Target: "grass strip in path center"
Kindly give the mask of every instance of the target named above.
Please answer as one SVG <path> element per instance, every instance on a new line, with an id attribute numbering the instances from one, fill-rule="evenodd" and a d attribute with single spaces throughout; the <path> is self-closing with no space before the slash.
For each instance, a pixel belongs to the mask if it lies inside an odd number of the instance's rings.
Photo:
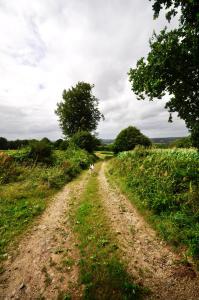
<path id="1" fill-rule="evenodd" d="M 132 281 L 133 280 L 126 271 L 124 266 L 119 259 L 118 247 L 115 243 L 114 237 L 110 230 L 101 201 L 98 182 L 98 174 L 101 164 L 98 164 L 95 169 L 95 173 L 91 174 L 86 187 L 80 199 L 76 199 L 71 218 L 72 221 L 79 240 L 79 248 L 81 257 L 80 262 L 80 280 L 84 287 L 84 299 L 101 299 L 99 300 L 108 299 L 140 299 L 143 293 L 143 289 Z"/>

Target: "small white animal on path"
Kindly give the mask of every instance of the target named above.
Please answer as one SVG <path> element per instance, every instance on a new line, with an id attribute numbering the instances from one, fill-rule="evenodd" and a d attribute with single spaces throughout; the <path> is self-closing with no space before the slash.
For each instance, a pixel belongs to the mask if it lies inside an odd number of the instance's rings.
<path id="1" fill-rule="evenodd" d="M 89 170 L 90 168 L 90 172 L 91 174 L 94 170 L 94 165 L 92 164 L 90 164 Z"/>

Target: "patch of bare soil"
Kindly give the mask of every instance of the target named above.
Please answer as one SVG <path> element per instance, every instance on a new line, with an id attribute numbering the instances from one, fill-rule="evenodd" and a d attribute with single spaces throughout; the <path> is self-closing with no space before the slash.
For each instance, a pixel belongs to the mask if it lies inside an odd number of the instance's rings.
<path id="1" fill-rule="evenodd" d="M 84 175 L 81 180 L 75 181 L 67 184 L 63 190 L 57 194 L 49 206 L 31 230 L 21 241 L 17 249 L 5 263 L 5 270 L 0 279 L 0 299 L 62 299 L 69 289 L 73 295 L 72 299 L 81 299 L 81 288 L 78 287 L 78 264 L 79 256 L 74 235 L 72 234 L 69 222 L 70 200 L 72 194 L 78 195 L 83 190 L 87 176 Z"/>
<path id="2" fill-rule="evenodd" d="M 146 297 L 147 299 L 178 300 L 199 300 L 199 277 L 190 264 L 184 265 L 180 262 L 180 257 L 176 254 L 162 241 L 158 238 L 153 229 L 151 229 L 144 219 L 137 211 L 127 198 L 121 193 L 117 187 L 110 187 L 104 173 L 105 162 L 102 166 L 99 177 L 101 193 L 103 197 L 103 201 L 112 230 L 116 232 L 118 240 L 118 244 L 124 259 L 127 263 L 128 271 L 137 278 L 138 282 L 149 288 L 151 291 L 150 295 Z"/>

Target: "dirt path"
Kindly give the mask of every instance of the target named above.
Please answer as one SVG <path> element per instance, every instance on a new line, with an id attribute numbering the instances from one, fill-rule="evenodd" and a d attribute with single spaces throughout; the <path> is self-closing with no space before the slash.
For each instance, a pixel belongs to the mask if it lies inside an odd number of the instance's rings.
<path id="1" fill-rule="evenodd" d="M 176 300 L 199 300 L 199 277 L 190 266 L 185 266 L 179 263 L 179 257 L 160 240 L 157 237 L 155 233 L 146 223 L 133 206 L 117 188 L 111 188 L 106 179 L 104 172 L 105 162 L 102 166 L 99 177 L 101 193 L 103 196 L 103 202 L 113 231 L 117 232 L 118 244 L 128 265 L 128 271 L 132 274 L 145 286 L 149 287 L 152 293 L 147 299 Z"/>
<path id="2" fill-rule="evenodd" d="M 78 267 L 77 265 L 79 257 L 78 252 L 75 246 L 75 240 L 70 228 L 69 221 L 67 217 L 70 203 L 69 199 L 73 193 L 78 196 L 84 187 L 87 176 L 81 176 L 81 181 L 75 181 L 70 183 L 60 192 L 56 196 L 48 208 L 31 230 L 20 243 L 16 252 L 6 263 L 5 267 L 6 271 L 4 272 L 0 281 L 0 299 L 63 299 L 69 288 L 73 295 L 73 299 L 81 299 L 81 293 L 76 287 L 78 279 Z"/>
<path id="3" fill-rule="evenodd" d="M 86 173 L 77 180 L 67 185 L 54 199 L 48 208 L 30 231 L 21 241 L 18 248 L 14 254 L 9 258 L 5 264 L 5 270 L 0 279 L 0 299 L 34 299 L 63 299 L 69 290 L 73 299 L 82 299 L 82 288 L 78 282 L 79 273 L 78 264 L 80 258 L 76 245 L 76 241 L 69 222 L 70 206 L 73 202 L 74 198 L 78 199 L 85 187 L 90 174 Z M 179 300 L 199 300 L 199 277 L 191 267 L 183 265 L 179 263 L 179 257 L 157 237 L 155 233 L 148 225 L 125 196 L 121 194 L 117 187 L 110 187 L 105 176 L 104 169 L 106 163 L 103 163 L 100 172 L 96 175 L 99 181 L 102 201 L 110 223 L 111 230 L 116 233 L 119 247 L 122 257 L 127 264 L 128 272 L 134 276 L 138 283 L 150 288 L 151 294 L 144 299 Z"/>

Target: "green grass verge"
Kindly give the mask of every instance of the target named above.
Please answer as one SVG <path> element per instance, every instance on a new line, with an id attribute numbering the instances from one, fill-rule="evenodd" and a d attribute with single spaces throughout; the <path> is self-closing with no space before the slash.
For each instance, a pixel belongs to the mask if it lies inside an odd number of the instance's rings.
<path id="1" fill-rule="evenodd" d="M 0 188 L 0 260 L 1 260 L 7 257 L 7 246 L 15 241 L 15 237 L 22 233 L 26 229 L 30 223 L 34 218 L 42 213 L 46 207 L 49 199 L 57 190 L 53 188 L 48 187 L 48 185 L 41 181 L 40 175 L 44 170 L 40 168 L 37 168 L 31 171 L 26 168 L 23 175 L 26 176 L 19 181 L 1 185 Z"/>
<path id="2" fill-rule="evenodd" d="M 101 203 L 97 176 L 94 173 L 90 178 L 83 194 L 78 202 L 74 207 L 71 219 L 78 236 L 79 242 L 79 246 L 81 257 L 80 263 L 81 283 L 85 285 L 84 294 L 84 299 L 88 299 L 92 300 L 99 299 L 140 299 L 144 289 L 134 283 L 133 279 L 129 276 L 119 258 L 118 249 L 113 235 L 110 231 L 109 225 L 108 225 L 103 207 Z M 98 172 L 99 164 L 96 168 L 96 172 Z"/>

